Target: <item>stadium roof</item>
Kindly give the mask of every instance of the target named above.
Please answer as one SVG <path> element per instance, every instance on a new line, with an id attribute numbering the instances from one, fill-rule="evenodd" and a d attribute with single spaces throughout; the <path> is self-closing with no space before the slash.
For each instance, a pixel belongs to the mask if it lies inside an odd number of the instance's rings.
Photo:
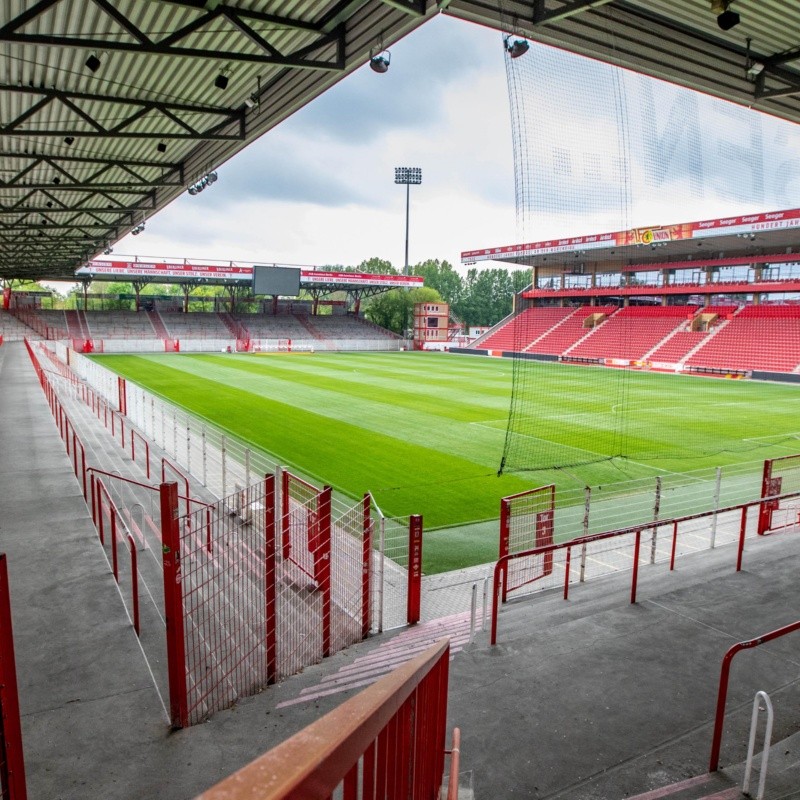
<path id="1" fill-rule="evenodd" d="M 0 7 L 0 226 L 0 278 L 73 279 L 74 270 L 177 197 L 192 184 L 359 66 L 439 11 L 506 30 L 687 86 L 794 121 L 800 120 L 800 4 L 774 0 L 732 0 L 742 23 L 722 32 L 706 0 L 346 0 L 7 0 Z"/>
<path id="2" fill-rule="evenodd" d="M 76 278 L 88 280 L 123 281 L 141 283 L 155 283 L 197 285 L 249 286 L 253 280 L 254 264 L 241 262 L 200 262 L 188 259 L 155 260 L 117 258 L 113 260 L 95 259 L 76 270 Z M 371 294 L 395 288 L 421 288 L 425 279 L 421 276 L 365 273 L 331 270 L 312 266 L 300 268 L 300 286 L 308 292 L 326 292 L 345 291 Z M 270 266 L 290 267 L 275 264 Z"/>
<path id="3" fill-rule="evenodd" d="M 481 261 L 498 261 L 536 267 L 541 275 L 569 272 L 626 272 L 665 269 L 698 268 L 709 266 L 800 261 L 800 209 L 786 210 L 667 225 L 658 225 L 613 232 L 494 247 L 461 252 L 462 263 L 471 264 Z"/>

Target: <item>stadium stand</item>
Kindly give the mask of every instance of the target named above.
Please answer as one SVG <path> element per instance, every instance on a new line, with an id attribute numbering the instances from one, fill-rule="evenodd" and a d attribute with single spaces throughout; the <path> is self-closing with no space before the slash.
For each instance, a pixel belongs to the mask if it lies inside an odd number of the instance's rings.
<path id="1" fill-rule="evenodd" d="M 206 338 L 221 339 L 229 339 L 231 334 L 226 325 L 222 322 L 217 314 L 212 312 L 195 312 L 191 313 L 173 312 L 161 312 L 160 315 L 164 325 L 171 338 L 179 339 L 202 339 Z"/>
<path id="2" fill-rule="evenodd" d="M 73 310 L 67 310 L 63 312 L 70 338 L 83 340 L 91 338 L 91 334 L 83 311 Z"/>
<path id="3" fill-rule="evenodd" d="M 560 355 L 573 346 L 586 336 L 598 325 L 617 310 L 617 306 L 582 306 L 526 348 L 530 352 L 553 355 Z"/>
<path id="4" fill-rule="evenodd" d="M 704 331 L 697 331 L 677 330 L 671 336 L 646 355 L 647 359 L 651 361 L 677 364 L 682 360 L 707 337 L 708 333 Z"/>
<path id="5" fill-rule="evenodd" d="M 31 329 L 6 310 L 0 309 L 0 337 L 5 341 L 10 341 L 21 340 L 32 333 Z"/>
<path id="6" fill-rule="evenodd" d="M 142 312 L 122 311 L 105 312 L 101 311 L 90 311 L 83 315 L 89 331 L 89 338 L 107 339 L 112 338 L 153 338 L 158 335 L 152 324 L 148 315 Z"/>
<path id="7" fill-rule="evenodd" d="M 509 320 L 498 330 L 490 331 L 487 337 L 475 341 L 472 346 L 484 349 L 492 349 L 512 351 L 526 349 L 555 325 L 570 316 L 573 312 L 573 308 L 553 307 L 533 307 L 526 310 Z"/>
<path id="8" fill-rule="evenodd" d="M 378 339 L 398 339 L 396 335 L 388 331 L 356 317 L 341 315 L 329 315 L 325 316 L 316 316 L 307 318 L 307 327 L 313 330 L 318 337 L 323 340 L 346 339 L 351 339 L 364 341 Z"/>
<path id="9" fill-rule="evenodd" d="M 251 338 L 260 339 L 291 339 L 308 338 L 308 332 L 294 315 L 245 315 L 241 314 L 234 317 L 237 322 L 243 325 Z"/>
<path id="10" fill-rule="evenodd" d="M 696 310 L 697 306 L 630 306 L 619 311 L 566 353 L 569 357 L 588 358 L 604 358 L 641 359 L 670 334 L 686 324 L 687 317 L 692 317 Z"/>
<path id="11" fill-rule="evenodd" d="M 791 373 L 800 367 L 800 306 L 778 305 L 760 305 L 745 307 L 701 347 L 686 360 L 687 366 L 712 369 L 743 370 L 761 370 Z"/>

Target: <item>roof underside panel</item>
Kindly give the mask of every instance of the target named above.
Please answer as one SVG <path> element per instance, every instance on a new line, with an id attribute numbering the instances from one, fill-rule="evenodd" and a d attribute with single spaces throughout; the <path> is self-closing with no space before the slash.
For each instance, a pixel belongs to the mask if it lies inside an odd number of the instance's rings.
<path id="1" fill-rule="evenodd" d="M 800 122 L 800 4 L 773 0 L 733 0 L 731 8 L 741 15 L 741 24 L 722 32 L 707 0 L 438 0 L 94 0 L 5 0 L 0 6 L 0 278 L 72 279 L 76 268 L 181 194 L 189 186 L 368 60 L 370 53 L 401 38 L 439 11 L 610 62 Z"/>

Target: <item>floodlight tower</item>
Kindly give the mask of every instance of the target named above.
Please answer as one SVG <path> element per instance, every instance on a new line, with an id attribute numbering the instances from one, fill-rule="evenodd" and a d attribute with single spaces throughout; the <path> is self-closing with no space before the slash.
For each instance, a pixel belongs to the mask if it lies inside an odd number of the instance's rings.
<path id="1" fill-rule="evenodd" d="M 405 240 L 405 259 L 404 274 L 409 274 L 409 217 L 410 195 L 410 185 L 419 185 L 422 181 L 422 173 L 421 168 L 399 167 L 395 167 L 395 184 L 402 184 L 406 185 L 407 192 L 406 201 L 406 217 Z"/>

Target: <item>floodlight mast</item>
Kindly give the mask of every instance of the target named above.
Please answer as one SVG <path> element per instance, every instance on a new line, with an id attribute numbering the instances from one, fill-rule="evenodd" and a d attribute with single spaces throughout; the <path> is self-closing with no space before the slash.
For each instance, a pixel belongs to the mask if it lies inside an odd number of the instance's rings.
<path id="1" fill-rule="evenodd" d="M 410 199 L 410 185 L 420 185 L 422 181 L 422 172 L 421 168 L 400 167 L 395 167 L 395 184 L 401 184 L 406 185 L 406 217 L 405 240 L 405 257 L 404 274 L 409 275 L 409 221 Z"/>

